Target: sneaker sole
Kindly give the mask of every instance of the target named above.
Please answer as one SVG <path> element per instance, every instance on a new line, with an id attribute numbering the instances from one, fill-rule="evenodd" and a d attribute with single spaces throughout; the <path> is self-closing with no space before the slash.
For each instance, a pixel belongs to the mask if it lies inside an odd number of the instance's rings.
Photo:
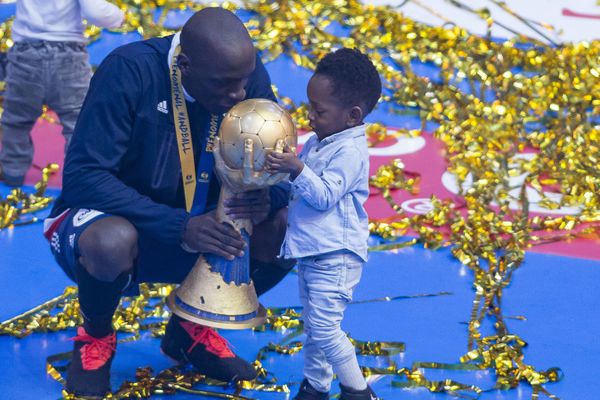
<path id="1" fill-rule="evenodd" d="M 179 361 L 166 353 L 165 353 L 163 349 L 161 347 L 160 352 L 173 363 L 177 366 L 182 367 L 189 364 L 191 365 L 191 362 L 186 359 L 185 361 Z M 219 382 L 230 383 L 234 383 L 238 381 L 237 376 L 237 375 L 233 377 L 230 381 L 224 381 L 209 377 L 204 373 L 200 371 L 195 367 L 193 368 L 201 374 L 208 377 L 209 379 L 213 379 L 219 381 Z"/>

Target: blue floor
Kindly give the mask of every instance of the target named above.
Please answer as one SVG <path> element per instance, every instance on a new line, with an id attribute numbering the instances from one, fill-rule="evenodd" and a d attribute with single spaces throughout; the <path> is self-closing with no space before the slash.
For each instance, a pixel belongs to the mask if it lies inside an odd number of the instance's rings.
<path id="1" fill-rule="evenodd" d="M 434 251 L 413 247 L 393 252 L 373 252 L 355 296 L 356 301 L 392 296 L 452 292 L 443 296 L 350 305 L 343 328 L 358 340 L 404 341 L 407 350 L 394 358 L 400 366 L 409 366 L 416 361 L 430 361 L 454 363 L 467 351 L 467 325 L 473 297 L 471 273 L 458 263 L 446 249 Z M 559 366 L 566 376 L 562 381 L 545 386 L 553 393 L 563 399 L 596 399 L 594 361 L 600 359 L 600 344 L 596 331 L 600 326 L 597 310 L 600 306 L 600 262 L 530 253 L 525 263 L 515 274 L 512 285 L 504 291 L 504 316 L 524 315 L 527 321 L 509 320 L 509 329 L 530 343 L 525 352 L 525 362 L 541 369 Z M 62 293 L 64 286 L 70 283 L 53 261 L 38 223 L 0 232 L 0 292 L 2 297 L 0 319 L 7 319 Z M 69 350 L 72 344 L 68 340 L 74 331 L 34 335 L 22 339 L 0 336 L 0 399 L 57 399 L 62 386 L 45 374 L 45 357 Z M 152 366 L 156 372 L 172 365 L 159 352 L 159 340 L 146 335 L 142 340 L 119 345 L 119 351 L 114 363 L 112 377 L 115 388 L 127 379 L 132 381 L 137 366 Z M 223 331 L 241 356 L 253 360 L 259 348 L 271 342 L 279 342 L 285 334 L 272 332 Z M 263 364 L 283 382 L 299 382 L 302 378 L 302 352 L 293 356 L 273 355 Z M 466 372 L 428 369 L 425 376 L 432 380 L 449 378 L 486 389 L 492 387 L 496 379 L 490 371 Z M 274 307 L 295 306 L 299 304 L 295 274 L 290 274 L 281 284 L 261 299 L 263 305 Z M 432 399 L 453 398 L 447 394 L 432 394 L 423 389 L 407 389 L 391 388 L 389 377 L 385 377 L 372 384 L 378 394 L 386 399 Z M 484 393 L 482 399 L 531 399 L 531 389 L 523 383 L 515 390 Z M 247 391 L 246 396 L 263 399 L 284 399 L 286 395 Z M 381 367 L 384 360 L 364 355 L 359 361 L 364 365 Z M 199 398 L 192 395 L 178 394 L 176 398 Z"/>

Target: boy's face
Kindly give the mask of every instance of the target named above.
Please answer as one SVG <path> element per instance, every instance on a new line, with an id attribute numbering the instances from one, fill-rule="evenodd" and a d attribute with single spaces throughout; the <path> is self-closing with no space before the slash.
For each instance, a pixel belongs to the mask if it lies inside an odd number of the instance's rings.
<path id="1" fill-rule="evenodd" d="M 333 90 L 333 86 L 328 76 L 316 74 L 310 79 L 307 89 L 307 93 L 310 105 L 309 109 L 308 118 L 310 122 L 310 126 L 321 140 L 333 134 L 344 130 L 350 127 L 349 123 L 351 107 L 344 107 L 337 99 Z"/>

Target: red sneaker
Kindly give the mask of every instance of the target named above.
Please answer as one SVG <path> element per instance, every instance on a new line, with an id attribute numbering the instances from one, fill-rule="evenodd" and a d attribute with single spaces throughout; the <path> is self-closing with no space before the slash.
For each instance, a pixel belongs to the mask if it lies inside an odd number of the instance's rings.
<path id="1" fill-rule="evenodd" d="M 187 353 L 191 353 L 194 348 L 199 344 L 203 344 L 205 346 L 206 350 L 221 358 L 232 358 L 236 355 L 229 349 L 229 343 L 212 328 L 187 321 L 178 322 L 181 326 L 188 334 L 192 338 L 193 342 L 189 349 L 187 349 Z"/>
<path id="2" fill-rule="evenodd" d="M 174 315 L 168 322 L 164 338 L 161 343 L 161 349 L 168 356 L 182 364 L 190 363 L 201 373 L 207 377 L 226 382 L 238 380 L 253 380 L 257 376 L 255 368 L 249 363 L 236 355 L 230 348 L 228 342 L 213 329 L 208 327 L 184 320 Z"/>
<path id="3" fill-rule="evenodd" d="M 77 336 L 71 339 L 75 341 L 71 362 L 67 370 L 66 389 L 69 392 L 79 396 L 85 396 L 89 398 L 102 398 L 106 395 L 111 392 L 110 381 L 110 368 L 116 349 L 116 336 L 114 332 L 102 338 L 98 338 L 91 336 L 85 331 L 83 327 L 79 327 L 77 331 Z"/>

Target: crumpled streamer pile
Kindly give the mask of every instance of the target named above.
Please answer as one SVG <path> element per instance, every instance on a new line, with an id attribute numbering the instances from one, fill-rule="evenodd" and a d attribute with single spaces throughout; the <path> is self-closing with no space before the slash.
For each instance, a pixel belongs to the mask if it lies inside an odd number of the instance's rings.
<path id="1" fill-rule="evenodd" d="M 403 190 L 418 194 L 419 173 L 406 171 L 400 158 L 381 167 L 371 179 L 371 186 L 385 198 L 397 214 L 389 219 L 370 222 L 371 232 L 389 240 L 371 250 L 388 250 L 418 243 L 432 249 L 451 245 L 452 254 L 472 271 L 475 296 L 469 321 L 467 351 L 456 364 L 416 363 L 409 368 L 400 368 L 389 358 L 388 368 L 363 368 L 366 376 L 393 375 L 392 385 L 402 387 L 427 387 L 430 391 L 476 396 L 487 390 L 514 388 L 523 383 L 531 385 L 534 399 L 542 395 L 556 399 L 543 385 L 562 378 L 559 368 L 541 370 L 525 362 L 523 350 L 527 342 L 508 331 L 500 302 L 515 270 L 521 266 L 527 249 L 537 244 L 580 237 L 599 241 L 600 231 L 600 41 L 551 46 L 522 35 L 501 43 L 472 35 L 459 26 L 430 27 L 404 16 L 399 9 L 366 5 L 348 0 L 313 1 L 309 0 L 269 1 L 244 1 L 242 8 L 256 12 L 247 24 L 266 63 L 286 53 L 299 65 L 313 70 L 319 57 L 340 46 L 356 47 L 370 55 L 384 81 L 384 101 L 398 113 L 418 113 L 423 122 L 432 121 L 440 125 L 432 134 L 445 144 L 448 167 L 461 186 L 460 200 L 432 198 L 433 210 L 424 215 L 408 216 L 394 200 L 394 193 Z M 238 392 L 243 389 L 286 391 L 290 389 L 264 370 L 260 362 L 270 353 L 293 354 L 301 349 L 300 342 L 289 342 L 302 330 L 297 310 L 274 310 L 265 329 L 292 329 L 282 342 L 262 349 L 255 363 L 262 376 L 255 382 L 240 382 L 232 398 L 242 398 Z M 146 38 L 174 32 L 162 26 L 169 10 L 199 9 L 203 6 L 189 1 L 116 0 L 127 13 L 127 22 L 122 31 L 137 31 Z M 68 293 L 46 308 L 0 326 L 3 333 L 18 335 L 24 332 L 64 329 L 79 323 L 74 293 Z M 176 390 L 193 391 L 192 386 L 203 378 L 186 372 L 167 370 L 157 375 L 140 368 L 136 382 L 126 384 L 114 396 L 121 399 L 127 395 L 142 397 Z M 115 326 L 136 335 L 140 329 L 164 329 L 163 322 L 143 326 L 147 311 L 155 318 L 165 318 L 164 296 L 169 287 L 151 285 L 158 293 L 147 292 L 130 302 L 145 304 L 121 308 Z M 493 388 L 481 388 L 449 380 L 429 381 L 423 371 L 429 368 L 473 370 L 492 369 L 497 381 Z M 537 203 L 551 210 L 566 206 L 580 208 L 579 215 L 554 217 L 530 215 L 526 187 L 533 188 L 543 199 Z M 359 352 L 389 357 L 403 348 L 399 343 L 355 343 Z M 395 135 L 421 135 L 421 131 L 389 131 L 377 123 L 369 128 L 368 138 L 373 147 Z M 294 104 L 290 99 L 280 96 L 295 118 L 299 128 L 307 128 L 306 104 Z M 439 76 L 433 80 L 416 75 L 410 65 L 416 60 L 439 67 Z M 486 9 L 474 10 L 457 0 L 452 4 L 473 11 L 491 26 L 494 18 Z M 11 45 L 8 21 L 0 30 L 0 49 Z M 333 23 L 347 28 L 347 37 L 334 36 L 328 29 Z M 510 187 L 510 178 L 526 175 L 521 187 Z M 482 336 L 481 326 L 489 323 L 496 332 L 491 336 Z M 89 26 L 87 33 L 92 41 L 100 35 L 99 29 Z M 413 240 L 397 240 L 406 233 L 417 233 Z M 517 155 L 525 150 L 535 155 L 525 159 Z M 516 212 L 508 205 L 517 201 L 521 206 Z M 220 3 L 224 8 L 235 9 L 234 3 Z M 57 304 L 62 311 L 55 315 L 50 312 Z M 553 29 L 542 22 L 541 29 Z M 55 367 L 51 372 L 61 380 Z M 507 11 L 517 14 L 502 2 Z M 161 305 L 149 305 L 153 299 Z"/>

